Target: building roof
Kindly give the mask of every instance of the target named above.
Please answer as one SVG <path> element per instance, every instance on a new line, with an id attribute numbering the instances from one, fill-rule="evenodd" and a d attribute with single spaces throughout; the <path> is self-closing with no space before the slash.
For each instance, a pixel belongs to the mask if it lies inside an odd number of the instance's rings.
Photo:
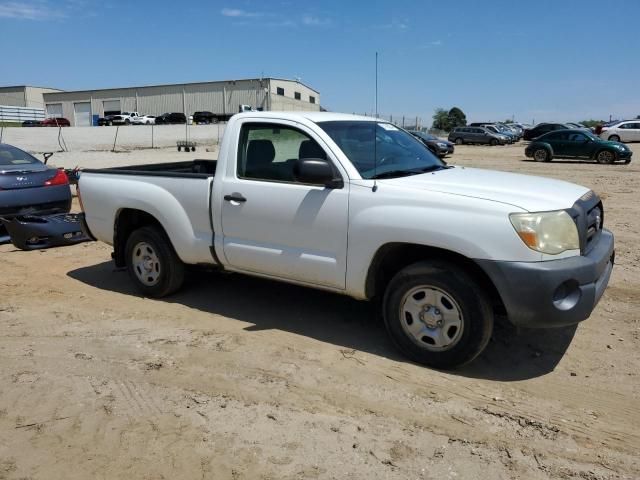
<path id="1" fill-rule="evenodd" d="M 120 87 L 98 88 L 79 90 L 67 90 L 69 91 L 60 90 L 60 93 L 79 93 L 101 91 L 136 89 L 143 88 L 166 87 L 185 85 L 192 85 L 218 83 L 228 83 L 240 81 L 252 81 L 275 80 L 297 83 L 319 94 L 319 92 L 311 87 L 297 80 L 272 77 L 263 77 L 261 78 L 249 78 L 239 79 L 217 80 L 178 83 L 145 85 Z"/>
<path id="2" fill-rule="evenodd" d="M 18 89 L 34 88 L 47 89 L 51 90 L 55 90 L 59 92 L 64 92 L 64 90 L 59 89 L 51 87 L 38 86 L 30 85 L 17 85 L 13 86 L 0 86 L 0 91 L 4 89 L 13 89 L 20 88 Z"/>

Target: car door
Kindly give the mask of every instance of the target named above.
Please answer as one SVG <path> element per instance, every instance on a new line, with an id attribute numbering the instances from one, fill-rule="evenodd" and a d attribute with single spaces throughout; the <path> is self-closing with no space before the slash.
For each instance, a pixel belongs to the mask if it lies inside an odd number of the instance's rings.
<path id="1" fill-rule="evenodd" d="M 626 125 L 626 129 L 624 131 L 624 138 L 620 139 L 627 142 L 635 142 L 640 141 L 640 122 L 633 122 L 635 123 L 630 123 Z"/>
<path id="2" fill-rule="evenodd" d="M 580 132 L 571 131 L 571 132 L 562 133 L 567 137 L 563 142 L 566 146 L 566 156 L 585 158 L 591 158 L 591 154 L 593 149 L 593 144 L 587 136 Z"/>
<path id="3" fill-rule="evenodd" d="M 332 163 L 337 176 L 346 178 L 346 174 L 326 145 L 310 130 L 294 122 L 247 120 L 240 126 L 235 172 L 227 171 L 223 184 L 222 221 L 224 255 L 229 265 L 234 269 L 339 289 L 345 289 L 348 218 L 349 183 L 345 182 L 341 188 L 328 188 L 322 185 L 301 184 L 294 179 L 293 166 L 298 158 L 323 158 Z"/>

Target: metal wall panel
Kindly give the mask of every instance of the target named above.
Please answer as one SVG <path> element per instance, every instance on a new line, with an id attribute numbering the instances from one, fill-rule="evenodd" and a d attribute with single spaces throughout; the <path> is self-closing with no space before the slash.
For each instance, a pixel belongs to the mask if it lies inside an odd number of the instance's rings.
<path id="1" fill-rule="evenodd" d="M 26 107 L 25 96 L 25 87 L 4 87 L 0 89 L 0 105 L 9 106 Z"/>

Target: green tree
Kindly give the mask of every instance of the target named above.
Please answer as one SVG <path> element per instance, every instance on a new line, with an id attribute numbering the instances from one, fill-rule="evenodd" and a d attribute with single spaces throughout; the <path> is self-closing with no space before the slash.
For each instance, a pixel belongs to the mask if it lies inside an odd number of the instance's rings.
<path id="1" fill-rule="evenodd" d="M 449 131 L 450 129 L 449 119 L 449 115 L 448 111 L 442 108 L 437 108 L 434 113 L 433 118 L 432 128 L 441 130 L 445 131 Z"/>
<path id="2" fill-rule="evenodd" d="M 584 120 L 580 122 L 581 124 L 589 128 L 595 127 L 604 123 L 606 122 L 603 120 L 597 120 L 591 119 L 589 120 Z"/>
<path id="3" fill-rule="evenodd" d="M 457 127 L 463 126 L 467 126 L 467 121 L 466 116 L 462 110 L 457 107 L 453 107 L 448 111 L 449 125 L 450 129 Z"/>

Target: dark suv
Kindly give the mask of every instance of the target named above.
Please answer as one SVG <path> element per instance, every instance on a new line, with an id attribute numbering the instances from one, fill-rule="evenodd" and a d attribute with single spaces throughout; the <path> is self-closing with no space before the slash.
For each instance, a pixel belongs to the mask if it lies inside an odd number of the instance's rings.
<path id="1" fill-rule="evenodd" d="M 198 124 L 208 124 L 217 123 L 218 119 L 216 115 L 211 112 L 205 111 L 197 111 L 199 112 L 194 112 L 193 117 L 193 123 Z"/>
<path id="2" fill-rule="evenodd" d="M 504 136 L 499 136 L 481 127 L 456 127 L 449 133 L 448 140 L 457 144 L 461 145 L 466 143 L 471 144 L 483 144 L 498 145 L 507 143 Z"/>
<path id="3" fill-rule="evenodd" d="M 573 128 L 565 124 L 555 123 L 541 123 L 532 128 L 524 130 L 523 139 L 526 140 L 532 140 L 540 136 L 555 130 L 565 130 Z"/>
<path id="4" fill-rule="evenodd" d="M 187 120 L 186 121 L 186 117 L 183 113 L 176 112 L 172 113 L 166 113 L 159 116 L 155 118 L 155 124 L 185 124 Z"/>

